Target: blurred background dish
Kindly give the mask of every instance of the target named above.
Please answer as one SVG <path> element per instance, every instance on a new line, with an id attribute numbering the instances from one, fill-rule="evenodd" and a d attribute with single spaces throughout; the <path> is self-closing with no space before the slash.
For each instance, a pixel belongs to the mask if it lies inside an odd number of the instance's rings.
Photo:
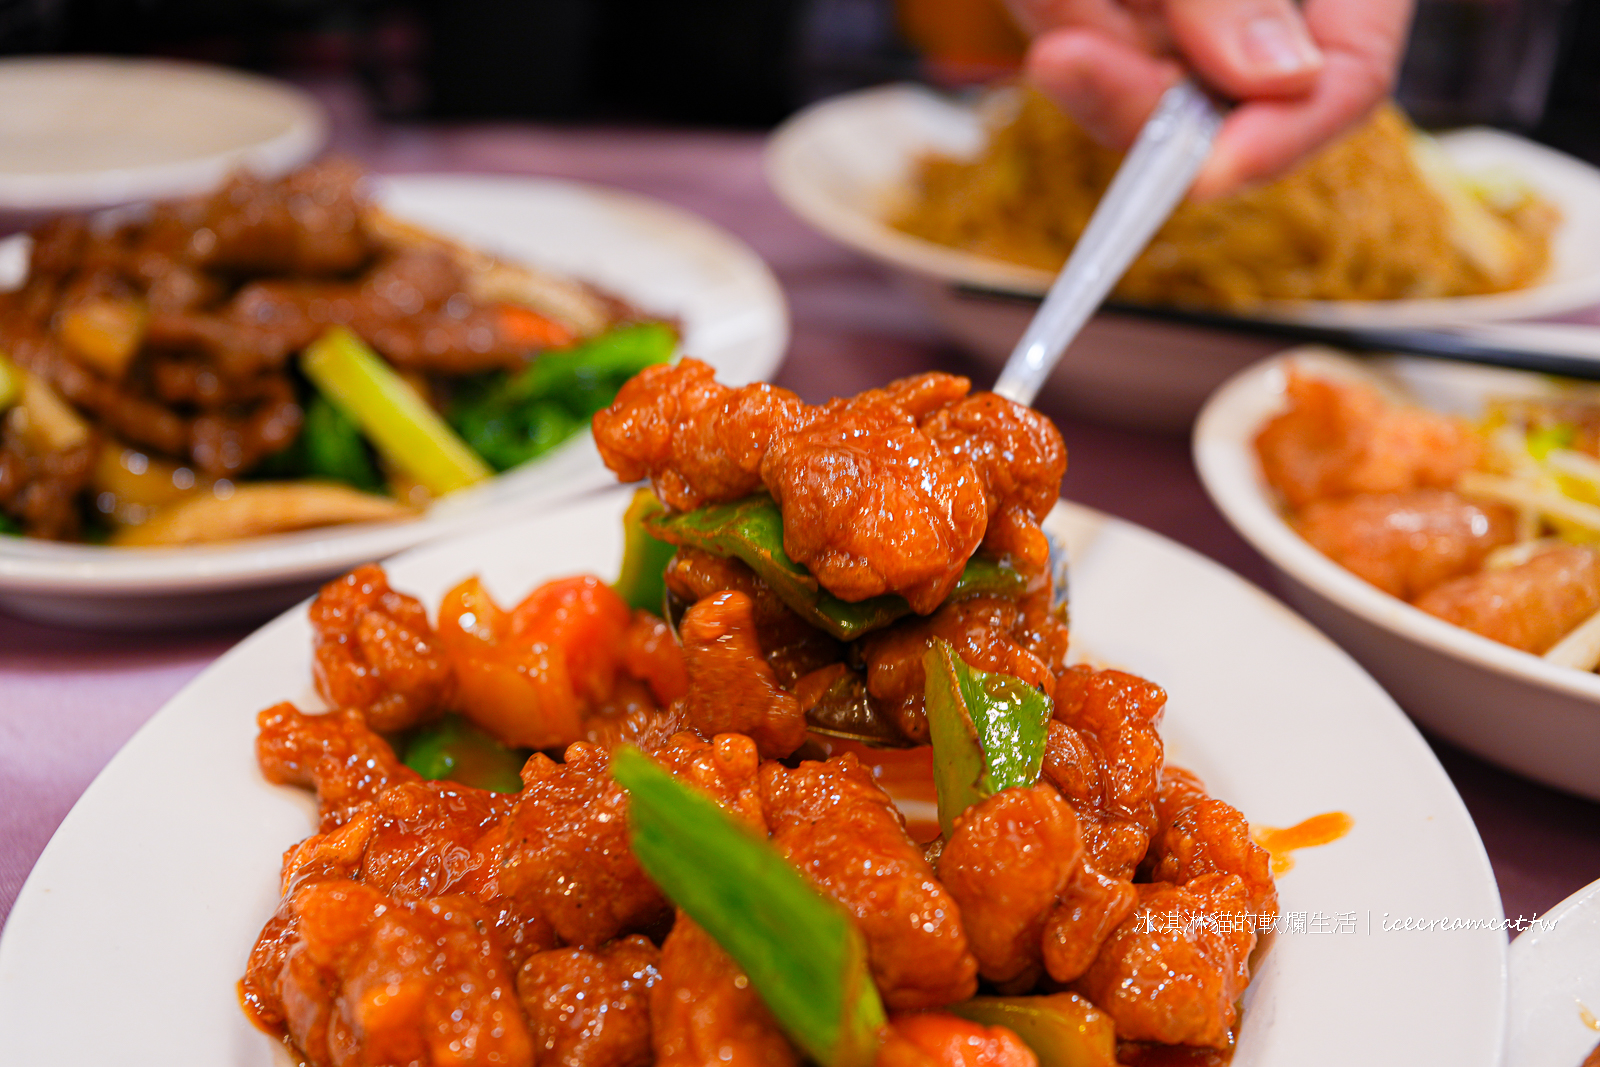
<path id="1" fill-rule="evenodd" d="M 1573 1067 L 1593 1061 L 1587 1058 L 1600 1046 L 1600 1024 L 1595 1020 L 1600 994 L 1600 970 L 1594 963 L 1600 956 L 1600 880 L 1564 900 L 1513 941 L 1509 958 L 1510 1026 L 1505 1067 Z"/>
<path id="2" fill-rule="evenodd" d="M 166 59 L 62 56 L 0 59 L 0 220 L 14 226 L 21 220 L 44 212 L 89 210 L 131 202 L 201 193 L 219 184 L 233 170 L 244 167 L 265 178 L 284 174 L 315 156 L 327 140 L 328 124 L 323 107 L 310 95 L 285 83 L 222 67 Z"/>
<path id="3" fill-rule="evenodd" d="M 412 176 L 384 179 L 378 200 L 391 213 L 510 260 L 593 281 L 636 304 L 680 319 L 683 350 L 711 363 L 727 382 L 766 380 L 781 360 L 788 338 L 787 312 L 781 291 L 763 262 L 741 242 L 708 222 L 656 201 L 592 186 L 538 179 Z M 398 525 L 355 525 L 264 537 L 238 543 L 165 549 L 127 549 L 0 537 L 0 606 L 21 615 L 81 625 L 122 628 L 258 618 L 304 596 L 320 582 L 343 569 L 451 533 L 594 491 L 612 482 L 586 431 L 552 452 L 491 480 L 441 498 L 420 520 Z"/>
<path id="4" fill-rule="evenodd" d="M 919 160 L 930 152 L 959 157 L 974 156 L 987 141 L 983 109 L 916 86 L 902 85 L 859 91 L 816 105 L 781 126 L 769 145 L 768 178 L 786 205 L 822 232 L 888 267 L 901 285 L 912 290 L 951 336 L 993 366 L 1003 363 L 1052 277 L 1051 271 L 932 243 L 894 228 L 888 220 L 906 207 Z M 1534 285 L 1504 293 L 1421 299 L 1322 301 L 1262 301 L 1248 313 L 1310 324 L 1429 327 L 1550 315 L 1588 307 L 1600 299 L 1600 169 L 1515 136 L 1483 128 L 1445 134 L 1437 143 L 1460 170 L 1470 173 L 1491 170 L 1515 175 L 1556 207 L 1562 220 L 1554 232 L 1549 267 Z M 1145 428 L 1176 429 L 1186 425 L 1210 391 L 1230 374 L 1280 347 L 1271 341 L 1110 313 L 1093 320 L 1062 360 L 1053 380 L 1076 407 L 1101 419 Z"/>
<path id="5" fill-rule="evenodd" d="M 1317 550 L 1286 522 L 1263 475 L 1254 442 L 1265 423 L 1284 408 L 1288 366 L 1291 362 L 1315 375 L 1375 384 L 1391 395 L 1408 397 L 1432 410 L 1477 417 L 1489 396 L 1549 394 L 1555 388 L 1542 376 L 1400 357 L 1360 361 L 1324 349 L 1304 348 L 1261 362 L 1236 375 L 1208 401 L 1194 429 L 1194 459 L 1207 493 L 1229 522 L 1272 566 L 1286 599 L 1360 661 L 1419 723 L 1490 761 L 1543 783 L 1600 800 L 1600 675 L 1558 664 L 1465 630 L 1378 589 Z"/>

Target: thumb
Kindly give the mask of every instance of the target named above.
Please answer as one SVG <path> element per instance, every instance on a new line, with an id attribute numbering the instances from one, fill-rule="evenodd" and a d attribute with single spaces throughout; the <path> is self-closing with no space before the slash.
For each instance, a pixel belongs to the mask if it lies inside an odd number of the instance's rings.
<path id="1" fill-rule="evenodd" d="M 1323 66 L 1323 56 L 1292 0 L 1166 0 L 1167 23 L 1178 50 L 1208 85 L 1237 100 L 1296 97 L 1309 92 Z"/>

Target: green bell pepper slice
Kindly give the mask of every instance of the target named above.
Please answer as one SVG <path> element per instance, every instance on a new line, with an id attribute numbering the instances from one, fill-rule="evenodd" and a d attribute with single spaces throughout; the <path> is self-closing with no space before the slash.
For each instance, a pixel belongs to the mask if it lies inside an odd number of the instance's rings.
<path id="1" fill-rule="evenodd" d="M 856 602 L 847 602 L 824 590 L 814 576 L 784 551 L 782 517 L 776 504 L 769 495 L 758 494 L 740 500 L 652 518 L 647 522 L 652 533 L 662 541 L 698 548 L 720 556 L 736 558 L 748 565 L 790 608 L 813 625 L 844 641 L 853 640 L 911 613 L 910 605 L 899 595 L 883 595 Z M 1027 579 L 1008 562 L 977 555 L 969 560 L 950 596 L 954 597 L 983 593 L 1016 597 L 1026 590 Z"/>
<path id="2" fill-rule="evenodd" d="M 1108 1015 L 1082 996 L 1072 993 L 1041 996 L 1011 997 L 979 997 L 950 1006 L 946 1010 L 955 1015 L 986 1026 L 1003 1026 L 1013 1031 L 1038 1057 L 1040 1067 L 1117 1067 L 1115 1026 Z"/>
<path id="3" fill-rule="evenodd" d="M 423 777 L 432 780 L 446 779 L 477 788 L 501 792 L 519 792 L 523 786 L 519 771 L 530 754 L 530 750 L 514 748 L 504 744 L 466 719 L 456 714 L 448 714 L 437 721 L 414 730 L 405 743 L 403 762 Z"/>
<path id="4" fill-rule="evenodd" d="M 948 641 L 935 637 L 924 654 L 926 712 L 929 726 L 940 825 L 946 840 L 952 834 L 956 818 L 969 807 L 1005 789 L 1034 784 L 1040 775 L 1052 708 L 1049 697 L 1019 679 L 996 672 L 983 672 L 967 665 Z"/>
<path id="5" fill-rule="evenodd" d="M 612 777 L 628 790 L 632 850 L 646 872 L 670 899 L 704 929 L 737 962 L 786 1034 L 821 1067 L 872 1067 L 887 1018 L 867 965 L 865 941 L 844 909 L 813 887 L 773 846 L 722 810 L 715 802 L 669 773 L 633 747 L 616 750 L 610 765 Z"/>
<path id="6" fill-rule="evenodd" d="M 640 488 L 635 493 L 623 517 L 624 546 L 621 570 L 613 589 L 633 608 L 662 614 L 666 591 L 664 572 L 676 550 L 675 546 L 653 537 L 646 525 L 648 519 L 665 513 L 665 507 L 649 488 Z"/>

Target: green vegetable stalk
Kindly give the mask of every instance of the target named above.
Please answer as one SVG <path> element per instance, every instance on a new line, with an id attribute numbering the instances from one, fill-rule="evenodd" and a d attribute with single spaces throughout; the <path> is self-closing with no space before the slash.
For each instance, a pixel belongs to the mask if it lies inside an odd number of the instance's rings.
<path id="1" fill-rule="evenodd" d="M 1003 1026 L 1013 1031 L 1038 1057 L 1040 1067 L 1117 1067 L 1115 1027 L 1109 1017 L 1085 998 L 1072 993 L 1016 997 L 977 997 L 945 1009 L 958 1016 L 988 1026 Z"/>
<path id="2" fill-rule="evenodd" d="M 886 1016 L 868 969 L 864 941 L 844 909 L 820 893 L 764 839 L 759 838 L 697 790 L 679 781 L 635 748 L 624 747 L 612 755 L 611 776 L 630 791 L 629 814 L 633 851 L 647 873 L 671 900 L 701 926 L 738 963 L 788 1036 L 822 1067 L 872 1067 Z"/>
<path id="3" fill-rule="evenodd" d="M 528 751 L 507 746 L 459 715 L 448 714 L 435 722 L 419 728 L 410 734 L 404 749 L 404 763 L 427 780 L 447 779 L 477 788 L 503 792 L 519 792 L 523 785 L 519 771 L 529 755 Z"/>
<path id="4" fill-rule="evenodd" d="M 498 470 L 507 470 L 552 449 L 584 429 L 594 413 L 609 405 L 624 382 L 648 366 L 671 359 L 678 340 L 672 328 L 659 322 L 618 327 L 570 349 L 542 353 L 526 368 L 511 376 L 499 371 L 464 384 L 452 405 L 449 419 L 469 445 Z"/>
<path id="5" fill-rule="evenodd" d="M 784 551 L 781 513 L 770 496 L 759 494 L 741 500 L 649 519 L 649 529 L 658 539 L 742 560 L 793 610 L 815 626 L 842 640 L 851 641 L 910 613 L 910 605 L 898 595 L 885 595 L 849 603 L 822 589 L 816 579 Z M 981 593 L 1018 596 L 1028 583 L 1008 562 L 977 556 L 969 560 L 951 596 Z"/>
<path id="6" fill-rule="evenodd" d="M 22 393 L 22 379 L 18 368 L 4 353 L 0 353 L 0 412 L 5 411 L 20 401 Z"/>
<path id="7" fill-rule="evenodd" d="M 1049 697 L 1013 676 L 973 669 L 960 659 L 951 643 L 935 637 L 924 654 L 926 712 L 929 724 L 940 825 L 947 840 L 953 831 L 956 818 L 969 807 L 1005 789 L 1035 784 L 1041 771 L 1051 712 Z"/>
<path id="8" fill-rule="evenodd" d="M 335 326 L 307 347 L 300 360 L 304 373 L 325 397 L 355 422 L 389 463 L 411 476 L 437 497 L 491 477 L 490 468 L 461 440 L 414 389 L 346 327 Z"/>
<path id="9" fill-rule="evenodd" d="M 675 547 L 651 536 L 645 524 L 650 517 L 663 513 L 665 508 L 649 488 L 640 488 L 635 493 L 625 513 L 623 521 L 625 540 L 621 572 L 614 588 L 631 607 L 661 614 L 666 590 L 664 576 L 665 570 L 675 551 Z"/>

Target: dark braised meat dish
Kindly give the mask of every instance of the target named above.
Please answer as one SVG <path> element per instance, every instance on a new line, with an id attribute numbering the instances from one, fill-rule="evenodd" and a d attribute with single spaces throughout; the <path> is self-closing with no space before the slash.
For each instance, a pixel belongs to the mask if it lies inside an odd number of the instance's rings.
<path id="1" fill-rule="evenodd" d="M 341 409 L 330 411 L 300 373 L 295 358 L 333 327 L 345 326 L 452 422 L 491 466 L 501 468 L 532 452 L 528 438 L 501 442 L 505 427 L 479 425 L 495 413 L 503 424 L 521 415 L 482 406 L 493 383 L 522 370 L 542 351 L 563 349 L 642 318 L 637 310 L 598 290 L 503 263 L 390 218 L 371 203 L 360 168 L 329 160 L 272 182 L 240 173 L 210 196 L 105 217 L 61 216 L 34 230 L 26 281 L 0 300 L 0 531 L 67 540 L 84 538 L 86 527 L 142 527 L 158 509 L 207 493 L 218 480 L 315 477 L 371 492 L 394 480 Z M 276 527 L 382 516 L 325 509 L 318 516 L 278 517 Z M 576 401 L 557 414 L 577 429 L 607 396 Z"/>
<path id="2" fill-rule="evenodd" d="M 1048 554 L 1027 548 L 1051 499 L 1038 499 L 1041 454 L 1061 470 L 1060 440 L 1037 415 L 965 397 L 966 382 L 929 375 L 822 411 L 898 411 L 886 446 L 871 415 L 851 448 L 905 457 L 892 441 L 921 434 L 917 448 L 982 471 L 961 521 L 981 520 L 967 556 L 985 542 L 1016 578 L 1009 593 L 959 591 L 920 614 L 909 596 L 862 635 L 845 640 L 810 620 L 854 618 L 723 549 L 681 546 L 642 583 L 560 578 L 504 610 L 471 578 L 446 594 L 434 624 L 374 566 L 327 585 L 312 607 L 318 690 L 337 710 L 312 716 L 283 704 L 261 713 L 257 755 L 268 780 L 314 788 L 322 814 L 320 831 L 285 854 L 281 904 L 262 932 L 239 990 L 248 1015 L 311 1064 L 713 1065 L 820 1062 L 739 946 L 712 935 L 730 920 L 658 886 L 631 835 L 640 810 L 612 768 L 640 753 L 731 821 L 741 841 L 758 842 L 860 936 L 862 973 L 888 1014 L 854 1065 L 1053 1067 L 986 1012 L 1004 996 L 1078 1034 L 1074 1063 L 1105 1067 L 1152 1045 L 1227 1053 L 1260 930 L 1277 916 L 1268 855 L 1251 841 L 1244 816 L 1165 761 L 1158 729 L 1167 697 L 1157 685 L 1123 672 L 1067 665 L 1067 622 L 1054 601 Z M 971 687 L 963 715 L 1010 714 L 1036 760 L 1019 784 L 985 788 L 959 808 L 940 790 L 940 825 L 905 817 L 898 802 L 926 795 L 956 753 L 930 725 L 949 713 L 935 654 L 943 648 Z M 651 409 L 633 389 L 609 412 L 608 451 L 620 417 L 676 424 L 649 456 L 671 456 L 674 438 L 761 431 L 768 456 L 810 415 L 773 389 L 723 391 L 714 413 L 701 401 L 720 388 L 691 365 L 699 420 Z M 735 464 L 720 443 L 650 470 L 677 493 L 677 511 L 629 512 L 629 559 L 655 530 L 762 485 L 761 475 L 707 474 L 696 462 Z M 906 470 L 874 460 L 866 470 L 894 497 Z M 859 718 L 817 720 L 849 692 Z M 993 768 L 1003 756 L 979 730 L 970 745 Z M 949 423 L 965 435 L 958 449 L 929 429 Z M 987 706 L 985 693 L 1025 694 L 1025 700 Z M 796 530 L 825 512 L 800 506 Z M 676 610 L 655 615 L 664 586 Z M 1012 441 L 985 453 L 973 441 Z"/>

